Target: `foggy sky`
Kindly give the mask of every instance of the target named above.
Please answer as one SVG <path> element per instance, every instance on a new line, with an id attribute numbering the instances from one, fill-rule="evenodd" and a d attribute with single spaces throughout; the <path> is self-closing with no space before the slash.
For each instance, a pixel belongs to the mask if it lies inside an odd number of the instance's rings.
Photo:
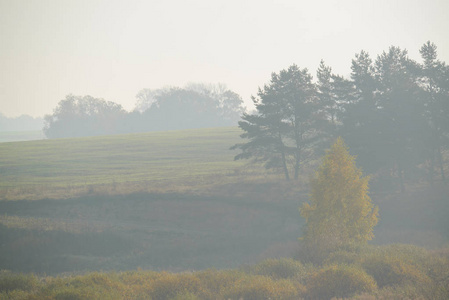
<path id="1" fill-rule="evenodd" d="M 183 86 L 190 82 L 224 83 L 250 103 L 250 96 L 256 94 L 258 87 L 269 81 L 271 72 L 277 72 L 295 62 L 300 68 L 307 67 L 314 76 L 321 58 L 337 73 L 349 76 L 351 60 L 361 49 L 368 51 L 373 59 L 392 44 L 407 49 L 411 58 L 420 61 L 419 49 L 428 39 L 437 45 L 440 59 L 449 63 L 449 40 L 447 32 L 449 25 L 449 0 L 412 0 L 268 1 L 250 1 L 166 0 L 162 1 L 64 0 L 0 0 L 0 112 L 11 117 L 26 114 L 37 116 L 52 113 L 53 108 L 68 94 L 87 95 L 119 103 L 129 110 L 134 108 L 138 91 L 144 88 L 160 88 L 166 86 Z"/>

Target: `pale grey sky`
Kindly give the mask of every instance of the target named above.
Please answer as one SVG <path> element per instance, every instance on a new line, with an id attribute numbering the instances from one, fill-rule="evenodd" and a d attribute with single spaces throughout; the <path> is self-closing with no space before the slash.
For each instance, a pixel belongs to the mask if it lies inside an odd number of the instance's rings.
<path id="1" fill-rule="evenodd" d="M 336 73 L 347 76 L 350 72 L 351 58 L 362 49 L 368 51 L 373 59 L 391 45 L 408 49 L 410 57 L 420 61 L 419 49 L 428 39 L 437 45 L 440 59 L 449 63 L 449 0 L 342 0 L 274 1 L 262 0 L 252 1 L 174 0 L 150 1 L 124 0 L 0 0 L 0 112 L 11 117 L 26 114 L 39 117 L 50 113 L 67 94 L 88 95 L 120 103 L 125 109 L 132 110 L 136 102 L 135 95 L 143 88 L 160 88 L 166 86 L 183 86 L 189 82 L 222 83 L 241 95 L 246 102 L 250 103 L 250 96 L 256 94 L 258 88 L 269 81 L 271 73 L 285 68 L 294 63 L 301 67 L 308 67 L 313 76 L 322 58 Z"/>

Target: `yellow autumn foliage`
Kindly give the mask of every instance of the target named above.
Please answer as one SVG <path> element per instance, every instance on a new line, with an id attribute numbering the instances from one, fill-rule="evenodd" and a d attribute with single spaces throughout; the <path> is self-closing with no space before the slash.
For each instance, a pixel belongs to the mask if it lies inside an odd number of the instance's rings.
<path id="1" fill-rule="evenodd" d="M 373 205 L 368 194 L 368 187 L 369 177 L 362 177 L 362 171 L 355 164 L 355 158 L 349 154 L 348 150 L 342 138 L 338 138 L 334 145 L 327 152 L 319 169 L 311 180 L 311 194 L 308 203 L 304 203 L 300 210 L 301 215 L 306 219 L 306 228 L 303 240 L 309 247 L 325 251 L 334 249 L 346 244 L 363 243 L 373 238 L 373 227 L 377 224 L 378 208 Z"/>

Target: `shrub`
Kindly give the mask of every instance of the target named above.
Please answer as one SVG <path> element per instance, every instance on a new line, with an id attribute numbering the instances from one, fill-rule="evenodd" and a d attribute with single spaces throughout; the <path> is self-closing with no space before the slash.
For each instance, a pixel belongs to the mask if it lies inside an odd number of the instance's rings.
<path id="1" fill-rule="evenodd" d="M 339 264 L 344 264 L 349 265 L 356 264 L 358 260 L 360 255 L 357 253 L 341 250 L 342 251 L 337 251 L 329 254 L 325 260 L 324 259 L 324 264 L 326 265 Z"/>
<path id="2" fill-rule="evenodd" d="M 421 292 L 420 288 L 410 284 L 404 284 L 406 285 L 389 286 L 379 290 L 371 299 L 389 300 L 392 299 L 403 299 L 405 300 L 414 299 L 425 300 L 423 299 L 442 300 L 446 300 L 449 298 L 428 297 L 424 296 Z"/>
<path id="3" fill-rule="evenodd" d="M 39 282 L 36 276 L 29 274 L 20 274 L 14 273 L 7 271 L 0 271 L 0 292 L 7 292 L 15 290 L 29 291 L 37 287 Z"/>
<path id="4" fill-rule="evenodd" d="M 201 299 L 197 296 L 189 292 L 181 292 L 183 293 L 179 293 L 174 297 L 169 299 L 172 300 L 199 300 Z"/>
<path id="5" fill-rule="evenodd" d="M 361 254 L 367 251 L 366 249 L 371 246 L 361 243 L 354 242 L 350 242 L 331 248 L 321 247 L 317 244 L 313 244 L 311 241 L 307 241 L 307 242 L 302 239 L 300 239 L 299 247 L 298 247 L 294 257 L 295 259 L 300 261 L 303 263 L 310 263 L 321 266 L 335 264 L 352 264 L 356 262 Z"/>
<path id="6" fill-rule="evenodd" d="M 160 277 L 155 280 L 152 285 L 150 294 L 151 298 L 156 300 L 163 299 L 171 299 L 176 297 L 181 294 L 193 294 L 195 295 L 201 292 L 201 281 L 192 274 L 173 274 L 165 272 L 162 272 Z"/>
<path id="7" fill-rule="evenodd" d="M 214 270 L 206 270 L 201 272 L 195 273 L 196 278 L 198 278 L 202 284 L 203 287 L 207 287 L 207 290 L 202 292 L 201 296 L 206 299 L 215 299 L 216 296 L 220 294 L 222 290 L 228 289 L 235 285 L 235 282 L 244 277 L 247 276 L 246 274 L 238 271 L 232 270 L 224 270 L 220 271 Z"/>
<path id="8" fill-rule="evenodd" d="M 423 282 L 429 283 L 429 278 L 414 266 L 401 260 L 399 257 L 389 256 L 381 256 L 373 255 L 366 258 L 361 262 L 361 265 L 366 272 L 372 276 L 376 280 L 377 284 L 380 288 L 387 286 L 409 283 L 416 283 Z"/>
<path id="9" fill-rule="evenodd" d="M 67 290 L 61 291 L 55 294 L 54 299 L 57 300 L 83 300 L 88 299 L 86 294 L 83 296 L 82 292 L 78 290 L 74 289 L 70 289 L 72 290 Z"/>
<path id="10" fill-rule="evenodd" d="M 149 296 L 152 290 L 152 285 L 155 280 L 159 277 L 159 273 L 148 271 L 127 271 L 119 274 L 119 279 L 121 283 L 125 286 L 123 293 L 123 299 L 151 299 Z"/>
<path id="11" fill-rule="evenodd" d="M 330 299 L 334 297 L 341 298 L 350 297 L 360 293 L 373 293 L 377 288 L 375 280 L 364 271 L 361 269 L 353 266 L 341 265 L 331 265 L 333 266 L 328 266 L 320 270 L 309 279 L 307 285 L 307 296 L 312 299 Z"/>
<path id="12" fill-rule="evenodd" d="M 255 266 L 249 267 L 247 271 L 251 274 L 260 275 L 271 277 L 275 279 L 285 279 L 294 277 L 303 275 L 305 272 L 305 268 L 302 263 L 296 260 L 287 258 L 280 259 L 270 259 L 263 261 Z"/>
<path id="13" fill-rule="evenodd" d="M 104 273 L 97 272 L 84 275 L 64 277 L 51 277 L 45 278 L 42 288 L 27 298 L 29 300 L 40 299 L 38 300 L 49 299 L 67 300 L 96 299 L 122 299 L 124 290 L 126 286 L 120 282 L 116 273 Z"/>
<path id="14" fill-rule="evenodd" d="M 118 283 L 118 278 L 116 274 L 112 273 L 106 273 L 95 272 L 80 276 L 76 276 L 70 281 L 70 285 L 78 288 L 92 286 L 100 286 L 108 288 L 115 287 Z"/>
<path id="15" fill-rule="evenodd" d="M 222 295 L 224 299 L 243 299 L 248 300 L 271 299 L 280 299 L 284 300 L 293 299 L 298 299 L 298 288 L 291 281 L 285 280 L 274 280 L 271 278 L 263 276 L 247 276 L 237 281 L 234 286 L 231 287 L 227 290 L 223 291 Z"/>
<path id="16" fill-rule="evenodd" d="M 429 260 L 426 263 L 427 270 L 427 274 L 432 281 L 432 285 L 426 292 L 426 297 L 430 299 L 449 299 L 449 259 L 446 257 L 437 253 L 431 256 Z"/>
<path id="17" fill-rule="evenodd" d="M 431 261 L 434 260 L 426 250 L 415 246 L 396 244 L 387 246 L 373 247 L 360 255 L 359 262 L 363 269 L 375 279 L 380 288 L 387 286 L 410 284 L 416 286 L 421 285 L 424 287 L 430 284 L 430 279 L 426 274 L 431 268 Z"/>
<path id="18" fill-rule="evenodd" d="M 26 299 L 28 300 L 29 298 L 28 299 L 29 292 L 28 292 L 21 290 L 12 290 L 14 291 L 5 292 L 7 291 L 1 292 L 0 293 L 0 299 L 5 300 L 19 300 Z"/>
<path id="19" fill-rule="evenodd" d="M 325 262 L 329 264 L 336 263 L 342 263 L 358 265 L 376 280 L 378 287 L 386 291 L 375 293 L 379 298 L 384 299 L 396 298 L 403 294 L 412 299 L 416 298 L 435 299 L 449 299 L 448 295 L 449 291 L 446 279 L 449 279 L 449 261 L 443 256 L 412 245 L 396 244 L 391 245 L 379 246 L 368 246 L 360 248 L 347 249 L 331 253 Z M 389 294 L 397 296 L 389 296 Z"/>
<path id="20" fill-rule="evenodd" d="M 412 264 L 418 267 L 422 267 L 425 269 L 427 268 L 425 266 L 431 256 L 427 250 L 413 245 L 403 244 L 393 244 L 389 245 L 377 247 L 373 247 L 371 250 L 371 253 L 381 256 L 396 257 L 403 261 L 405 263 Z"/>

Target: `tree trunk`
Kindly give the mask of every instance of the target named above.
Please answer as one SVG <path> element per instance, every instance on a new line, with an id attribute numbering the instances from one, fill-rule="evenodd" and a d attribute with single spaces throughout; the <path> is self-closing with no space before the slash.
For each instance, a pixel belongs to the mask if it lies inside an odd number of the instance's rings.
<path id="1" fill-rule="evenodd" d="M 302 134 L 301 137 L 297 132 L 295 135 L 296 140 L 296 144 L 295 163 L 295 171 L 294 176 L 295 180 L 298 179 L 299 175 L 301 153 L 300 140 L 302 138 Z"/>
<path id="2" fill-rule="evenodd" d="M 279 141 L 281 149 L 281 155 L 283 168 L 286 180 L 289 181 L 290 179 L 289 173 L 286 162 L 285 147 L 282 141 L 282 137 L 280 133 L 279 134 Z"/>
<path id="3" fill-rule="evenodd" d="M 429 182 L 432 187 L 434 182 L 434 177 L 435 159 L 435 153 L 433 150 L 431 154 L 430 153 L 430 158 L 429 175 Z"/>
<path id="4" fill-rule="evenodd" d="M 445 182 L 446 182 L 444 168 L 443 158 L 441 148 L 438 144 L 437 152 L 438 150 L 438 161 L 440 169 L 442 181 Z"/>
<path id="5" fill-rule="evenodd" d="M 294 176 L 295 180 L 298 179 L 299 175 L 300 161 L 300 148 L 299 150 L 297 147 L 296 152 L 295 159 L 296 157 L 295 166 L 295 171 Z"/>

